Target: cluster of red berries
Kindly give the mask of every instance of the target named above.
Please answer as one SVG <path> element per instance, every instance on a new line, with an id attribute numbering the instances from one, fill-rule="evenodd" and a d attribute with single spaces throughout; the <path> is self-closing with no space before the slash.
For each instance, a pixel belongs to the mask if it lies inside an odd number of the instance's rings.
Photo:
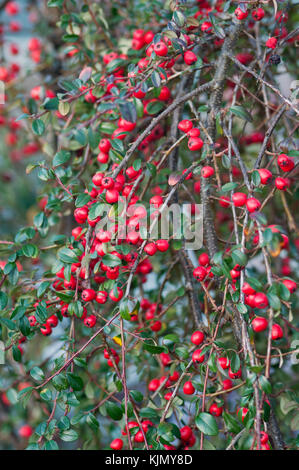
<path id="1" fill-rule="evenodd" d="M 204 143 L 200 137 L 200 131 L 198 128 L 194 128 L 193 126 L 193 122 L 190 120 L 186 119 L 181 121 L 180 121 L 178 125 L 178 128 L 185 133 L 188 137 L 188 146 L 189 150 L 193 151 L 197 151 L 201 149 Z"/>

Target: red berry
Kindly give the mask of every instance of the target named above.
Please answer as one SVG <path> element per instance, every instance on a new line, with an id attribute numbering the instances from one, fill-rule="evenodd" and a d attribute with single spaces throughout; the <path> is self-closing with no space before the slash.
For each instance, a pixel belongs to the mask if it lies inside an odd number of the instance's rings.
<path id="1" fill-rule="evenodd" d="M 265 12 L 262 8 L 258 8 L 255 10 L 253 10 L 251 14 L 252 14 L 252 18 L 256 21 L 260 21 L 265 16 Z"/>
<path id="2" fill-rule="evenodd" d="M 230 367 L 228 373 L 228 374 L 231 379 L 237 379 L 241 378 L 242 373 L 241 368 L 236 372 L 233 372 Z"/>
<path id="3" fill-rule="evenodd" d="M 191 341 L 193 344 L 198 346 L 199 345 L 204 341 L 204 335 L 201 331 L 197 330 L 199 331 L 195 331 L 191 336 Z"/>
<path id="4" fill-rule="evenodd" d="M 290 292 L 290 293 L 294 293 L 297 287 L 296 281 L 295 283 L 293 280 L 289 279 L 284 279 L 282 282 L 287 288 Z"/>
<path id="5" fill-rule="evenodd" d="M 230 201 L 229 197 L 225 196 L 221 196 L 219 202 L 219 204 L 223 207 L 229 207 L 230 205 Z"/>
<path id="6" fill-rule="evenodd" d="M 51 335 L 52 331 L 52 328 L 48 325 L 47 324 L 43 325 L 40 329 L 41 333 L 45 336 L 47 336 Z"/>
<path id="7" fill-rule="evenodd" d="M 207 33 L 211 33 L 212 31 L 212 23 L 208 21 L 204 21 L 201 26 L 201 31 Z"/>
<path id="8" fill-rule="evenodd" d="M 275 180 L 275 185 L 278 190 L 286 190 L 289 186 L 289 182 L 286 178 L 278 177 Z"/>
<path id="9" fill-rule="evenodd" d="M 195 53 L 191 51 L 186 51 L 184 54 L 184 61 L 187 65 L 191 65 L 197 61 L 197 57 Z"/>
<path id="10" fill-rule="evenodd" d="M 268 326 L 268 322 L 266 318 L 262 317 L 255 317 L 252 321 L 252 327 L 255 332 L 260 332 L 264 331 L 267 327 Z"/>
<path id="11" fill-rule="evenodd" d="M 185 426 L 180 429 L 181 439 L 184 441 L 188 441 L 190 438 L 192 434 L 192 430 L 189 426 Z"/>
<path id="12" fill-rule="evenodd" d="M 205 355 L 203 354 L 201 349 L 197 349 L 193 352 L 192 357 L 192 359 L 194 363 L 200 363 L 204 362 L 205 358 Z"/>
<path id="13" fill-rule="evenodd" d="M 260 201 L 253 197 L 249 198 L 248 198 L 246 202 L 246 206 L 249 212 L 252 213 L 260 209 L 261 205 Z"/>
<path id="14" fill-rule="evenodd" d="M 208 412 L 214 416 L 218 417 L 222 415 L 223 411 L 223 407 L 219 406 L 215 403 L 213 403 L 210 407 Z"/>
<path id="15" fill-rule="evenodd" d="M 242 206 L 246 203 L 247 199 L 247 195 L 245 193 L 239 192 L 237 192 L 233 194 L 232 197 L 233 204 L 237 207 L 241 207 Z"/>
<path id="16" fill-rule="evenodd" d="M 244 283 L 242 288 L 242 292 L 246 295 L 248 295 L 255 294 L 256 292 L 250 285 L 249 283 L 245 282 Z"/>
<path id="17" fill-rule="evenodd" d="M 53 315 L 49 317 L 46 321 L 46 325 L 50 326 L 51 328 L 55 328 L 58 324 L 58 317 L 55 315 Z"/>
<path id="18" fill-rule="evenodd" d="M 95 299 L 97 303 L 101 304 L 105 304 L 107 301 L 108 296 L 107 292 L 103 291 L 99 291 L 98 293 L 97 291 L 96 297 Z"/>
<path id="19" fill-rule="evenodd" d="M 151 205 L 155 208 L 159 208 L 163 203 L 163 198 L 161 196 L 157 195 L 152 197 L 151 197 L 149 201 Z"/>
<path id="20" fill-rule="evenodd" d="M 248 408 L 244 407 L 239 409 L 238 408 L 237 413 L 239 417 L 239 413 L 241 410 L 241 416 L 242 422 L 243 422 L 249 410 Z"/>
<path id="21" fill-rule="evenodd" d="M 266 444 L 268 442 L 269 438 L 268 434 L 264 432 L 261 432 L 261 441 L 260 439 L 261 444 Z"/>
<path id="22" fill-rule="evenodd" d="M 27 439 L 33 434 L 33 430 L 31 426 L 27 425 L 22 425 L 18 431 L 19 436 L 22 438 L 27 438 Z"/>
<path id="23" fill-rule="evenodd" d="M 107 154 L 109 151 L 111 147 L 111 143 L 110 143 L 109 139 L 104 138 L 103 140 L 102 138 L 99 144 L 99 150 Z"/>
<path id="24" fill-rule="evenodd" d="M 91 301 L 95 299 L 96 295 L 95 291 L 92 289 L 84 289 L 82 292 L 81 297 L 83 301 L 87 302 Z"/>
<path id="25" fill-rule="evenodd" d="M 201 266 L 199 266 L 193 270 L 193 275 L 196 280 L 200 282 L 204 280 L 207 274 L 207 272 L 205 268 Z"/>
<path id="26" fill-rule="evenodd" d="M 272 179 L 272 174 L 268 169 L 264 168 L 258 170 L 260 176 L 261 182 L 261 184 L 265 185 L 269 183 Z"/>
<path id="27" fill-rule="evenodd" d="M 223 370 L 224 368 L 224 370 L 229 368 L 230 364 L 230 362 L 228 358 L 226 357 L 219 357 L 218 359 L 219 365 L 220 365 Z"/>
<path id="28" fill-rule="evenodd" d="M 284 154 L 280 154 L 277 159 L 277 160 L 278 165 L 282 171 L 287 172 L 291 171 L 294 168 L 295 164 L 294 159 Z"/>
<path id="29" fill-rule="evenodd" d="M 112 204 L 118 201 L 119 197 L 119 192 L 115 189 L 111 189 L 106 191 L 106 201 L 111 204 Z"/>
<path id="30" fill-rule="evenodd" d="M 214 175 L 214 168 L 210 166 L 204 166 L 201 171 L 201 174 L 203 178 L 208 178 Z"/>
<path id="31" fill-rule="evenodd" d="M 88 211 L 87 207 L 83 206 L 83 207 L 75 209 L 74 213 L 74 217 L 77 223 L 82 224 L 87 220 L 88 215 Z"/>
<path id="32" fill-rule="evenodd" d="M 201 253 L 198 258 L 198 261 L 201 266 L 205 266 L 209 265 L 210 259 L 209 260 L 209 255 L 206 253 Z"/>
<path id="33" fill-rule="evenodd" d="M 243 20 L 243 19 L 247 18 L 248 15 L 248 11 L 247 10 L 243 11 L 244 10 L 240 7 L 239 7 L 237 8 L 236 8 L 234 13 L 235 13 L 236 18 L 239 20 Z"/>
<path id="34" fill-rule="evenodd" d="M 158 41 L 154 46 L 154 52 L 159 56 L 166 56 L 168 52 L 168 48 L 166 44 L 162 41 Z"/>
<path id="35" fill-rule="evenodd" d="M 110 448 L 114 450 L 121 450 L 123 447 L 123 443 L 122 439 L 114 439 L 110 444 Z"/>
<path id="36" fill-rule="evenodd" d="M 223 381 L 223 390 L 228 390 L 232 388 L 233 386 L 233 384 L 231 380 L 230 379 L 226 379 L 224 380 Z"/>
<path id="37" fill-rule="evenodd" d="M 101 186 L 103 178 L 103 174 L 99 172 L 98 172 L 92 177 L 92 181 L 95 186 Z"/>
<path id="38" fill-rule="evenodd" d="M 270 37 L 266 42 L 266 47 L 273 49 L 275 49 L 277 45 L 277 38 L 273 37 Z"/>
<path id="39" fill-rule="evenodd" d="M 155 332 L 157 332 L 161 330 L 162 326 L 162 325 L 161 321 L 155 321 L 151 326 L 151 330 Z"/>
<path id="40" fill-rule="evenodd" d="M 104 177 L 101 182 L 102 187 L 106 189 L 111 189 L 113 188 L 115 183 L 114 182 L 112 178 L 108 177 Z"/>
<path id="41" fill-rule="evenodd" d="M 272 340 L 277 340 L 283 338 L 283 331 L 280 325 L 278 324 L 273 324 L 272 329 Z"/>
<path id="42" fill-rule="evenodd" d="M 179 122 L 178 127 L 180 130 L 186 133 L 190 131 L 192 129 L 193 125 L 192 121 L 186 119 Z"/>
<path id="43" fill-rule="evenodd" d="M 166 240 L 160 239 L 162 240 L 157 240 L 156 243 L 157 248 L 160 252 L 164 252 L 168 250 L 169 246 L 169 242 Z"/>
<path id="44" fill-rule="evenodd" d="M 30 315 L 29 317 L 28 315 L 28 319 L 30 326 L 33 326 L 37 325 L 37 321 L 35 316 L 34 315 Z"/>
<path id="45" fill-rule="evenodd" d="M 186 395 L 190 395 L 194 394 L 195 390 L 195 389 L 191 381 L 187 381 L 184 385 L 183 387 L 183 391 Z"/>
<path id="46" fill-rule="evenodd" d="M 166 353 L 161 353 L 160 356 L 161 361 L 164 366 L 168 366 L 170 364 L 171 360 L 170 355 Z"/>
<path id="47" fill-rule="evenodd" d="M 97 319 L 95 315 L 90 315 L 86 317 L 83 322 L 86 327 L 91 328 L 94 326 L 95 326 L 96 322 Z"/>
<path id="48" fill-rule="evenodd" d="M 162 86 L 158 98 L 161 101 L 168 101 L 171 96 L 171 94 L 170 89 L 166 86 Z"/>
<path id="49" fill-rule="evenodd" d="M 151 243 L 146 244 L 144 248 L 144 250 L 149 256 L 153 256 L 157 251 L 157 247 L 155 243 L 153 242 L 149 242 Z"/>
<path id="50" fill-rule="evenodd" d="M 159 388 L 160 384 L 160 381 L 157 379 L 152 379 L 149 384 L 148 387 L 149 390 L 154 392 L 155 391 Z"/>
<path id="51" fill-rule="evenodd" d="M 266 308 L 269 304 L 267 296 L 263 293 L 259 292 L 261 293 L 256 293 L 254 296 L 254 304 L 255 308 L 262 309 Z"/>
<path id="52" fill-rule="evenodd" d="M 194 151 L 200 150 L 202 148 L 203 144 L 203 142 L 201 138 L 197 137 L 191 137 L 193 138 L 189 138 L 188 145 L 189 150 Z"/>
<path id="53" fill-rule="evenodd" d="M 117 295 L 114 294 L 114 290 L 112 289 L 109 294 L 110 299 L 116 302 L 120 301 L 122 299 L 123 295 L 123 291 L 118 286 L 117 289 Z"/>

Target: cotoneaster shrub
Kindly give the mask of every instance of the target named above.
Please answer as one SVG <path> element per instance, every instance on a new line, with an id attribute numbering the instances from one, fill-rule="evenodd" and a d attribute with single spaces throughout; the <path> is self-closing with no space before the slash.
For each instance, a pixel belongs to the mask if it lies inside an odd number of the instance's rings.
<path id="1" fill-rule="evenodd" d="M 1 40 L 9 49 L 0 68 L 0 80 L 5 84 L 5 103 L 0 107 L 1 163 L 18 176 L 19 184 L 3 170 L 3 205 L 18 214 L 11 227 L 1 228 L 0 315 L 1 338 L 5 349 L 5 364 L 1 365 L 0 448 L 55 449 L 72 448 L 95 449 L 295 449 L 298 445 L 299 409 L 298 384 L 298 316 L 296 309 L 299 238 L 298 233 L 298 102 L 297 98 L 298 16 L 294 2 L 264 3 L 208 1 L 119 1 L 101 2 L 52 0 L 29 7 L 29 18 L 35 25 L 35 32 L 26 45 L 27 62 L 18 64 L 18 47 L 10 38 L 25 26 L 17 21 L 24 4 L 11 1 L 2 3 Z M 179 216 L 191 229 L 200 210 L 203 218 L 203 245 L 195 250 L 186 249 L 183 229 L 180 240 L 171 234 L 176 220 L 170 221 L 170 237 L 151 237 L 141 222 L 148 216 L 149 228 L 171 203 L 191 205 L 191 219 Z M 128 205 L 129 217 L 119 209 L 119 200 Z M 20 184 L 26 188 L 13 203 L 8 194 L 19 194 Z M 120 241 L 115 238 L 125 228 L 127 233 Z M 32 208 L 32 199 L 37 191 L 39 197 Z M 99 227 L 104 218 L 110 224 Z"/>

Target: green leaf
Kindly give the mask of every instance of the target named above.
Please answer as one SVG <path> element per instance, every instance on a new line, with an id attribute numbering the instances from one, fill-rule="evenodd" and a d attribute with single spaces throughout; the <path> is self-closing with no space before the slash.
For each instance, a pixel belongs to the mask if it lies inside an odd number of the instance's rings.
<path id="1" fill-rule="evenodd" d="M 17 328 L 16 324 L 12 321 L 6 318 L 4 318 L 0 317 L 0 323 L 1 323 L 6 326 L 9 330 L 16 330 Z"/>
<path id="2" fill-rule="evenodd" d="M 157 410 L 156 410 L 152 408 L 148 407 L 146 408 L 142 408 L 140 411 L 140 416 L 144 418 L 154 419 L 157 418 Z"/>
<path id="3" fill-rule="evenodd" d="M 278 296 L 274 294 L 269 292 L 267 295 L 269 302 L 270 306 L 275 310 L 281 310 L 281 304 L 280 300 Z"/>
<path id="4" fill-rule="evenodd" d="M 17 346 L 15 345 L 13 345 L 12 350 L 13 357 L 15 361 L 20 362 L 22 358 L 22 356 L 21 352 Z"/>
<path id="5" fill-rule="evenodd" d="M 260 281 L 259 282 L 256 278 L 248 277 L 246 280 L 251 287 L 257 291 L 258 291 L 262 290 L 263 286 Z"/>
<path id="6" fill-rule="evenodd" d="M 58 109 L 59 101 L 57 97 L 53 98 L 47 98 L 44 103 L 43 105 L 46 110 L 56 110 Z"/>
<path id="7" fill-rule="evenodd" d="M 143 394 L 139 391 L 137 390 L 134 390 L 130 391 L 130 394 L 134 400 L 138 402 L 142 402 L 143 398 Z"/>
<path id="8" fill-rule="evenodd" d="M 37 305 L 35 313 L 35 316 L 38 322 L 42 324 L 43 323 L 47 320 L 48 316 L 47 312 L 47 308 L 41 303 L 42 304 Z"/>
<path id="9" fill-rule="evenodd" d="M 230 112 L 242 119 L 247 121 L 252 122 L 253 120 L 251 116 L 247 110 L 240 106 L 233 106 L 229 108 Z"/>
<path id="10" fill-rule="evenodd" d="M 89 211 L 88 215 L 91 220 L 93 220 L 102 215 L 106 209 L 107 207 L 108 206 L 104 203 L 99 202 L 91 205 Z"/>
<path id="11" fill-rule="evenodd" d="M 65 163 L 70 159 L 71 155 L 71 153 L 65 150 L 61 150 L 54 156 L 52 164 L 54 168 Z"/>
<path id="12" fill-rule="evenodd" d="M 153 84 L 153 86 L 157 88 L 160 87 L 161 83 L 161 80 L 159 72 L 155 71 L 154 70 L 151 76 L 151 80 Z"/>
<path id="13" fill-rule="evenodd" d="M 121 265 L 122 263 L 121 259 L 118 256 L 110 254 L 107 254 L 103 256 L 102 261 L 105 266 L 111 267 L 115 267 Z"/>
<path id="14" fill-rule="evenodd" d="M 254 170 L 252 174 L 252 181 L 253 185 L 257 187 L 258 186 L 259 186 L 261 182 L 261 178 L 259 172 L 256 170 Z"/>
<path id="15" fill-rule="evenodd" d="M 78 435 L 76 431 L 72 429 L 68 429 L 70 430 L 65 430 L 60 433 L 60 437 L 63 441 L 67 442 L 71 442 L 76 440 L 78 439 Z"/>
<path id="16" fill-rule="evenodd" d="M 25 256 L 31 258 L 37 258 L 39 253 L 38 248 L 36 245 L 31 244 L 27 244 L 22 247 L 22 251 L 24 255 Z"/>
<path id="17" fill-rule="evenodd" d="M 261 386 L 263 391 L 267 394 L 270 394 L 272 390 L 272 388 L 271 384 L 268 379 L 264 376 L 260 376 L 259 378 L 259 382 Z"/>
<path id="18" fill-rule="evenodd" d="M 34 367 L 30 372 L 31 377 L 35 380 L 37 381 L 41 381 L 44 380 L 44 374 L 43 370 L 38 367 Z"/>
<path id="19" fill-rule="evenodd" d="M 131 319 L 131 317 L 128 306 L 128 302 L 127 299 L 124 299 L 121 303 L 119 308 L 120 310 L 120 316 L 124 319 L 128 321 L 132 320 Z"/>
<path id="20" fill-rule="evenodd" d="M 79 262 L 78 261 L 78 258 L 74 251 L 68 248 L 64 248 L 66 247 L 62 248 L 58 251 L 58 258 L 64 263 L 70 264 Z"/>
<path id="21" fill-rule="evenodd" d="M 239 371 L 240 367 L 240 360 L 239 355 L 235 352 L 230 350 L 228 355 L 230 360 L 230 367 L 232 371 L 233 372 L 235 373 Z"/>
<path id="22" fill-rule="evenodd" d="M 60 373 L 61 374 L 56 375 L 52 380 L 52 383 L 56 390 L 61 391 L 65 390 L 69 388 L 69 384 L 67 379 L 65 375 Z"/>
<path id="23" fill-rule="evenodd" d="M 175 10 L 173 14 L 173 19 L 176 24 L 181 28 L 185 25 L 186 21 L 186 18 L 182 12 L 178 10 Z"/>
<path id="24" fill-rule="evenodd" d="M 25 316 L 24 316 L 20 319 L 19 323 L 19 327 L 22 334 L 27 337 L 28 336 L 30 335 L 31 331 L 31 329 L 29 321 L 27 317 Z"/>
<path id="25" fill-rule="evenodd" d="M 32 125 L 32 129 L 34 133 L 35 134 L 39 136 L 40 136 L 44 133 L 45 129 L 45 125 L 43 121 L 40 119 L 36 119 L 38 120 L 33 121 Z"/>
<path id="26" fill-rule="evenodd" d="M 248 310 L 247 306 L 242 303 L 238 303 L 237 306 L 238 311 L 242 314 L 245 314 L 249 311 Z"/>
<path id="27" fill-rule="evenodd" d="M 67 373 L 68 382 L 73 390 L 78 391 L 82 390 L 84 386 L 83 380 L 78 376 L 72 373 Z"/>
<path id="28" fill-rule="evenodd" d="M 217 423 L 214 417 L 210 414 L 205 412 L 201 412 L 196 418 L 195 421 L 196 425 L 201 432 L 206 435 L 211 436 L 216 436 L 218 433 L 218 428 Z"/>
<path id="29" fill-rule="evenodd" d="M 159 437 L 168 442 L 172 442 L 175 438 L 172 431 L 172 424 L 170 423 L 162 422 L 164 423 L 160 423 L 157 429 L 158 435 Z"/>
<path id="30" fill-rule="evenodd" d="M 89 194 L 79 194 L 75 202 L 75 206 L 78 207 L 82 207 L 90 201 L 90 197 Z"/>
<path id="31" fill-rule="evenodd" d="M 56 441 L 52 440 L 48 441 L 47 441 L 44 446 L 44 449 L 48 451 L 55 450 L 59 450 L 59 447 Z"/>
<path id="32" fill-rule="evenodd" d="M 126 101 L 128 102 L 121 103 L 119 104 L 120 112 L 123 118 L 128 121 L 132 123 L 135 123 L 137 119 L 137 114 L 136 109 L 133 102 Z"/>
<path id="33" fill-rule="evenodd" d="M 133 167 L 135 171 L 139 171 L 141 167 L 142 162 L 141 159 L 136 159 L 133 163 Z"/>
<path id="34" fill-rule="evenodd" d="M 146 108 L 148 114 L 150 115 L 154 115 L 159 113 L 164 107 L 163 103 L 162 102 L 157 100 L 158 101 L 155 101 L 149 102 Z"/>
<path id="35" fill-rule="evenodd" d="M 152 354 L 159 354 L 165 351 L 165 348 L 160 346 L 156 346 L 151 343 L 144 342 L 143 345 L 143 347 L 144 349 Z"/>
<path id="36" fill-rule="evenodd" d="M 87 417 L 86 421 L 89 426 L 96 431 L 97 431 L 99 427 L 99 423 L 95 416 L 91 413 L 89 413 Z"/>
<path id="37" fill-rule="evenodd" d="M 106 404 L 106 410 L 109 416 L 114 420 L 118 421 L 122 418 L 123 414 L 123 413 L 120 407 L 115 404 L 111 402 L 107 401 Z"/>
<path id="38" fill-rule="evenodd" d="M 234 263 L 239 265 L 244 266 L 247 264 L 247 257 L 244 253 L 239 250 L 234 250 L 231 255 Z"/>
<path id="39" fill-rule="evenodd" d="M 7 305 L 8 301 L 8 297 L 6 293 L 2 291 L 0 291 L 0 310 L 3 310 Z"/>
<path id="40" fill-rule="evenodd" d="M 221 189 L 221 190 L 223 193 L 232 191 L 239 186 L 239 183 L 231 182 L 224 184 Z"/>
<path id="41" fill-rule="evenodd" d="M 236 434 L 241 431 L 241 426 L 237 419 L 231 415 L 225 412 L 223 414 L 223 418 L 226 425 L 226 427 L 228 431 L 233 433 Z"/>
<path id="42" fill-rule="evenodd" d="M 47 290 L 51 284 L 49 281 L 46 281 L 42 282 L 39 286 L 37 290 L 37 295 L 39 298 L 42 297 Z"/>

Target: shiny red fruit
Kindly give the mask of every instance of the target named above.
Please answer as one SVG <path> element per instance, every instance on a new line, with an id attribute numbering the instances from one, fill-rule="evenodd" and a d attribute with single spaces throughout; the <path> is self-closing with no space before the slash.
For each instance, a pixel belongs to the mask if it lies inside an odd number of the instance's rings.
<path id="1" fill-rule="evenodd" d="M 279 324 L 273 324 L 272 329 L 272 340 L 278 340 L 282 338 L 283 338 L 284 335 L 283 330 Z"/>
<path id="2" fill-rule="evenodd" d="M 194 394 L 195 390 L 195 389 L 191 381 L 187 381 L 184 385 L 183 387 L 183 391 L 186 395 L 190 395 Z"/>
<path id="3" fill-rule="evenodd" d="M 268 326 L 268 322 L 266 318 L 262 317 L 255 317 L 252 321 L 252 327 L 255 332 L 260 332 L 264 331 L 267 327 Z"/>

